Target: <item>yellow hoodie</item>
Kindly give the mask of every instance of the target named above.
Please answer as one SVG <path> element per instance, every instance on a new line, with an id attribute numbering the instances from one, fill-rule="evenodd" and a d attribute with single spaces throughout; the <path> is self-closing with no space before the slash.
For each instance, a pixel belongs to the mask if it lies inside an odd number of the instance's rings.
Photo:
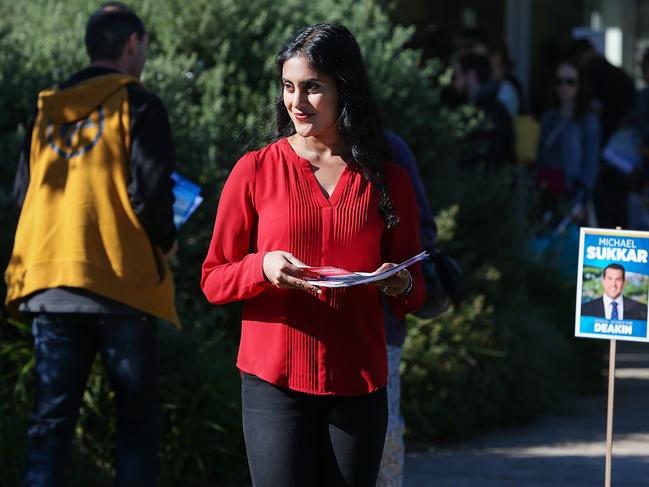
<path id="1" fill-rule="evenodd" d="M 153 246 L 132 208 L 127 191 L 129 175 L 130 133 L 127 85 L 139 83 L 136 78 L 120 74 L 111 74 L 92 78 L 64 90 L 52 89 L 40 92 L 38 102 L 38 113 L 33 130 L 30 157 L 30 181 L 17 228 L 12 256 L 5 274 L 8 310 L 16 311 L 19 300 L 37 291 L 62 286 L 85 289 L 179 325 L 179 319 L 175 308 L 172 275 L 159 248 Z"/>

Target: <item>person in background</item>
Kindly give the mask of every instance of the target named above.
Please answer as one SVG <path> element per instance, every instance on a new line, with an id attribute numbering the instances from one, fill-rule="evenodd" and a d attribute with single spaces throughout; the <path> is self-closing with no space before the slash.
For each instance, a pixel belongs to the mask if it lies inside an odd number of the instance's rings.
<path id="1" fill-rule="evenodd" d="M 564 47 L 560 41 L 553 39 L 545 39 L 538 44 L 535 49 L 533 58 L 534 60 L 529 81 L 529 108 L 532 115 L 540 120 L 542 113 L 552 107 L 554 102 L 554 81 L 558 64 L 564 59 Z"/>
<path id="2" fill-rule="evenodd" d="M 511 70 L 513 63 L 509 56 L 509 49 L 504 42 L 497 43 L 492 42 L 489 35 L 482 28 L 468 28 L 463 31 L 456 41 L 456 47 L 455 58 L 471 53 L 478 54 L 488 57 L 491 65 L 491 80 L 496 86 L 497 98 L 507 109 L 512 120 L 524 110 L 524 97 L 521 83 L 513 74 Z"/>
<path id="3" fill-rule="evenodd" d="M 606 58 L 598 53 L 589 39 L 573 39 L 568 48 L 568 54 L 586 75 L 589 84 L 593 109 L 600 117 L 602 129 L 600 145 L 604 146 L 613 132 L 619 128 L 628 114 L 632 111 L 636 100 L 636 90 L 632 79 L 624 70 L 611 64 Z"/>
<path id="4" fill-rule="evenodd" d="M 599 119 L 591 109 L 588 87 L 588 80 L 584 78 L 579 67 L 571 61 L 565 59 L 557 67 L 552 88 L 552 107 L 541 115 L 541 132 L 535 169 L 537 181 L 542 191 L 544 208 L 557 212 L 562 202 L 584 202 L 592 196 L 597 176 L 599 163 L 600 133 Z"/>
<path id="5" fill-rule="evenodd" d="M 589 39 L 574 39 L 569 46 L 568 52 L 585 73 L 591 88 L 593 110 L 598 114 L 601 122 L 600 148 L 604 148 L 614 132 L 622 127 L 635 105 L 636 93 L 633 81 L 624 70 L 613 65 L 603 56 L 598 53 Z M 620 226 L 624 228 L 628 226 L 628 201 L 629 189 L 627 176 L 612 166 L 604 163 L 600 165 L 600 170 L 594 193 L 594 202 L 598 226 L 609 228 Z"/>
<path id="6" fill-rule="evenodd" d="M 159 421 L 158 388 L 158 318 L 180 325 L 175 307 L 173 282 L 167 260 L 175 250 L 176 229 L 173 223 L 172 171 L 174 166 L 174 150 L 167 113 L 160 99 L 139 82 L 146 58 L 148 35 L 140 18 L 126 5 L 111 1 L 93 14 L 86 25 L 85 43 L 92 64 L 57 87 L 40 93 L 36 119 L 29 127 L 21 153 L 15 184 L 16 197 L 21 209 L 13 250 L 6 273 L 8 310 L 33 317 L 36 387 L 33 412 L 28 431 L 26 486 L 63 486 L 63 471 L 67 462 L 87 378 L 97 352 L 101 354 L 115 397 L 117 419 L 115 481 L 116 486 L 157 485 Z"/>
<path id="7" fill-rule="evenodd" d="M 646 125 L 649 125 L 649 47 L 643 53 L 641 60 L 641 69 L 643 81 L 645 85 L 643 89 L 638 93 L 637 102 L 634 108 L 633 113 L 643 120 Z"/>
<path id="8" fill-rule="evenodd" d="M 403 438 L 405 424 L 400 412 L 401 385 L 400 374 L 400 365 L 403 346 L 406 335 L 406 320 L 393 312 L 387 299 L 383 299 L 384 311 L 384 325 L 387 345 L 388 365 L 388 384 L 387 388 L 388 402 L 388 422 L 384 449 L 376 487 L 400 487 L 403 483 L 403 473 L 405 450 Z M 386 137 L 390 145 L 393 162 L 405 169 L 412 181 L 416 196 L 419 213 L 419 226 L 420 244 L 422 249 L 431 249 L 436 239 L 437 230 L 435 222 L 414 155 L 404 140 L 393 132 L 386 132 Z"/>
<path id="9" fill-rule="evenodd" d="M 482 151 L 466 162 L 470 164 L 484 161 L 491 166 L 499 166 L 513 163 L 515 159 L 514 150 L 514 133 L 512 120 L 505 106 L 499 101 L 497 96 L 498 84 L 492 78 L 491 63 L 485 55 L 468 52 L 459 57 L 454 66 L 453 88 L 462 101 L 473 105 L 480 110 L 484 112 L 486 120 L 481 126 L 473 130 L 468 136 L 469 141 L 482 146 Z"/>
<path id="10" fill-rule="evenodd" d="M 645 49 L 641 61 L 641 67 L 642 75 L 645 86 L 639 93 L 636 105 L 629 119 L 627 126 L 636 132 L 639 142 L 638 152 L 640 164 L 627 178 L 629 191 L 627 203 L 628 207 L 628 228 L 645 231 L 649 230 L 649 49 Z"/>
<path id="11" fill-rule="evenodd" d="M 492 77 L 499 82 L 498 98 L 505 106 L 513 119 L 525 112 L 526 108 L 522 85 L 512 72 L 513 62 L 509 55 L 509 50 L 506 44 L 502 43 L 491 48 L 489 56 L 492 69 Z"/>
<path id="12" fill-rule="evenodd" d="M 419 252 L 418 212 L 415 194 L 407 172 L 392 163 L 358 44 L 349 30 L 338 24 L 316 24 L 303 27 L 281 48 L 276 60 L 280 92 L 276 102 L 276 141 L 261 149 L 244 155 L 231 171 L 220 198 L 212 239 L 203 265 L 201 286 L 207 299 L 214 304 L 245 300 L 237 365 L 242 374 L 242 410 L 244 437 L 252 480 L 255 487 L 313 487 L 321 485 L 347 485 L 371 487 L 376 483 L 385 437 L 387 418 L 387 362 L 382 299 L 384 295 L 399 318 L 423 305 L 425 286 L 419 263 L 371 285 L 319 289 L 309 282 L 306 266 L 333 266 L 353 271 L 387 270 Z"/>
<path id="13" fill-rule="evenodd" d="M 641 160 L 640 166 L 633 172 L 629 176 L 628 217 L 628 228 L 636 230 L 649 231 L 649 126 L 646 125 L 647 119 L 639 134 L 640 135 L 639 152 Z"/>

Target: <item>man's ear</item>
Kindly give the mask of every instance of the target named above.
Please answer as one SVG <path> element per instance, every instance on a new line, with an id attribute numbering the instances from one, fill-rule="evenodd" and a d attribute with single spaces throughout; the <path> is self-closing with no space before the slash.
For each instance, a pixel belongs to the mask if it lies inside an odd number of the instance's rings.
<path id="1" fill-rule="evenodd" d="M 133 32 L 130 36 L 126 44 L 125 48 L 125 52 L 129 55 L 131 55 L 136 52 L 140 40 L 137 33 Z"/>
<path id="2" fill-rule="evenodd" d="M 124 62 L 130 58 L 135 52 L 137 44 L 137 33 L 132 33 L 124 45 L 118 62 Z"/>

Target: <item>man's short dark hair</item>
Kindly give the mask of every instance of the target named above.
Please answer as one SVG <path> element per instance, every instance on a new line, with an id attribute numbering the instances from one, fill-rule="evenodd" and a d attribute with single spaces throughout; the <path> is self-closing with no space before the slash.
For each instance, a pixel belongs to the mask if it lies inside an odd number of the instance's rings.
<path id="1" fill-rule="evenodd" d="M 484 29 L 477 27 L 471 27 L 463 30 L 459 37 L 457 38 L 456 42 L 457 48 L 472 49 L 479 45 L 486 47 L 487 51 L 491 51 L 492 47 L 491 39 L 488 33 Z"/>
<path id="2" fill-rule="evenodd" d="M 474 53 L 468 53 L 463 55 L 459 58 L 458 62 L 463 73 L 467 73 L 471 71 L 475 71 L 481 84 L 483 84 L 490 80 L 492 75 L 491 65 L 489 60 L 485 55 Z"/>
<path id="3" fill-rule="evenodd" d="M 581 59 L 584 55 L 595 51 L 595 48 L 593 44 L 590 39 L 584 38 L 578 38 L 572 40 L 569 45 L 567 50 L 568 56 L 576 60 Z"/>
<path id="4" fill-rule="evenodd" d="M 91 62 L 103 60 L 117 61 L 121 55 L 125 45 L 132 34 L 136 33 L 139 39 L 143 38 L 146 33 L 144 24 L 131 8 L 120 2 L 106 2 L 88 19 L 85 36 L 85 43 Z"/>
<path id="5" fill-rule="evenodd" d="M 622 265 L 614 263 L 610 264 L 604 268 L 602 275 L 602 278 L 604 278 L 608 269 L 621 270 L 622 274 L 623 280 L 625 280 L 625 269 Z"/>

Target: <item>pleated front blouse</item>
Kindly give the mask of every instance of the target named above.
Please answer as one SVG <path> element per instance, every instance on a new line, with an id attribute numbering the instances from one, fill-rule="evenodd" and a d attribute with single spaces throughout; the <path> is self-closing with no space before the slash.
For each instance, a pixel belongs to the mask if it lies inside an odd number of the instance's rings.
<path id="1" fill-rule="evenodd" d="M 266 253 L 277 250 L 288 251 L 309 266 L 334 266 L 353 271 L 374 271 L 384 262 L 401 262 L 419 252 L 418 231 L 418 211 L 414 192 L 406 172 L 392 163 L 386 163 L 386 180 L 400 223 L 394 228 L 387 231 L 378 208 L 378 192 L 360 173 L 346 167 L 329 199 L 323 192 L 307 160 L 298 156 L 285 138 L 260 150 L 248 153 L 239 160 L 230 174 L 221 194 L 212 238 L 202 270 L 201 287 L 208 300 L 215 304 L 244 300 L 241 337 L 237 363 L 239 369 L 282 387 L 311 394 L 357 396 L 375 391 L 387 385 L 386 346 L 383 325 L 383 314 L 378 287 L 367 285 L 333 289 L 322 287 L 322 294 L 273 287 L 263 274 L 263 258 Z M 401 316 L 422 306 L 425 295 L 424 283 L 419 264 L 409 268 L 413 278 L 413 287 L 409 295 L 389 298 L 393 310 Z"/>

